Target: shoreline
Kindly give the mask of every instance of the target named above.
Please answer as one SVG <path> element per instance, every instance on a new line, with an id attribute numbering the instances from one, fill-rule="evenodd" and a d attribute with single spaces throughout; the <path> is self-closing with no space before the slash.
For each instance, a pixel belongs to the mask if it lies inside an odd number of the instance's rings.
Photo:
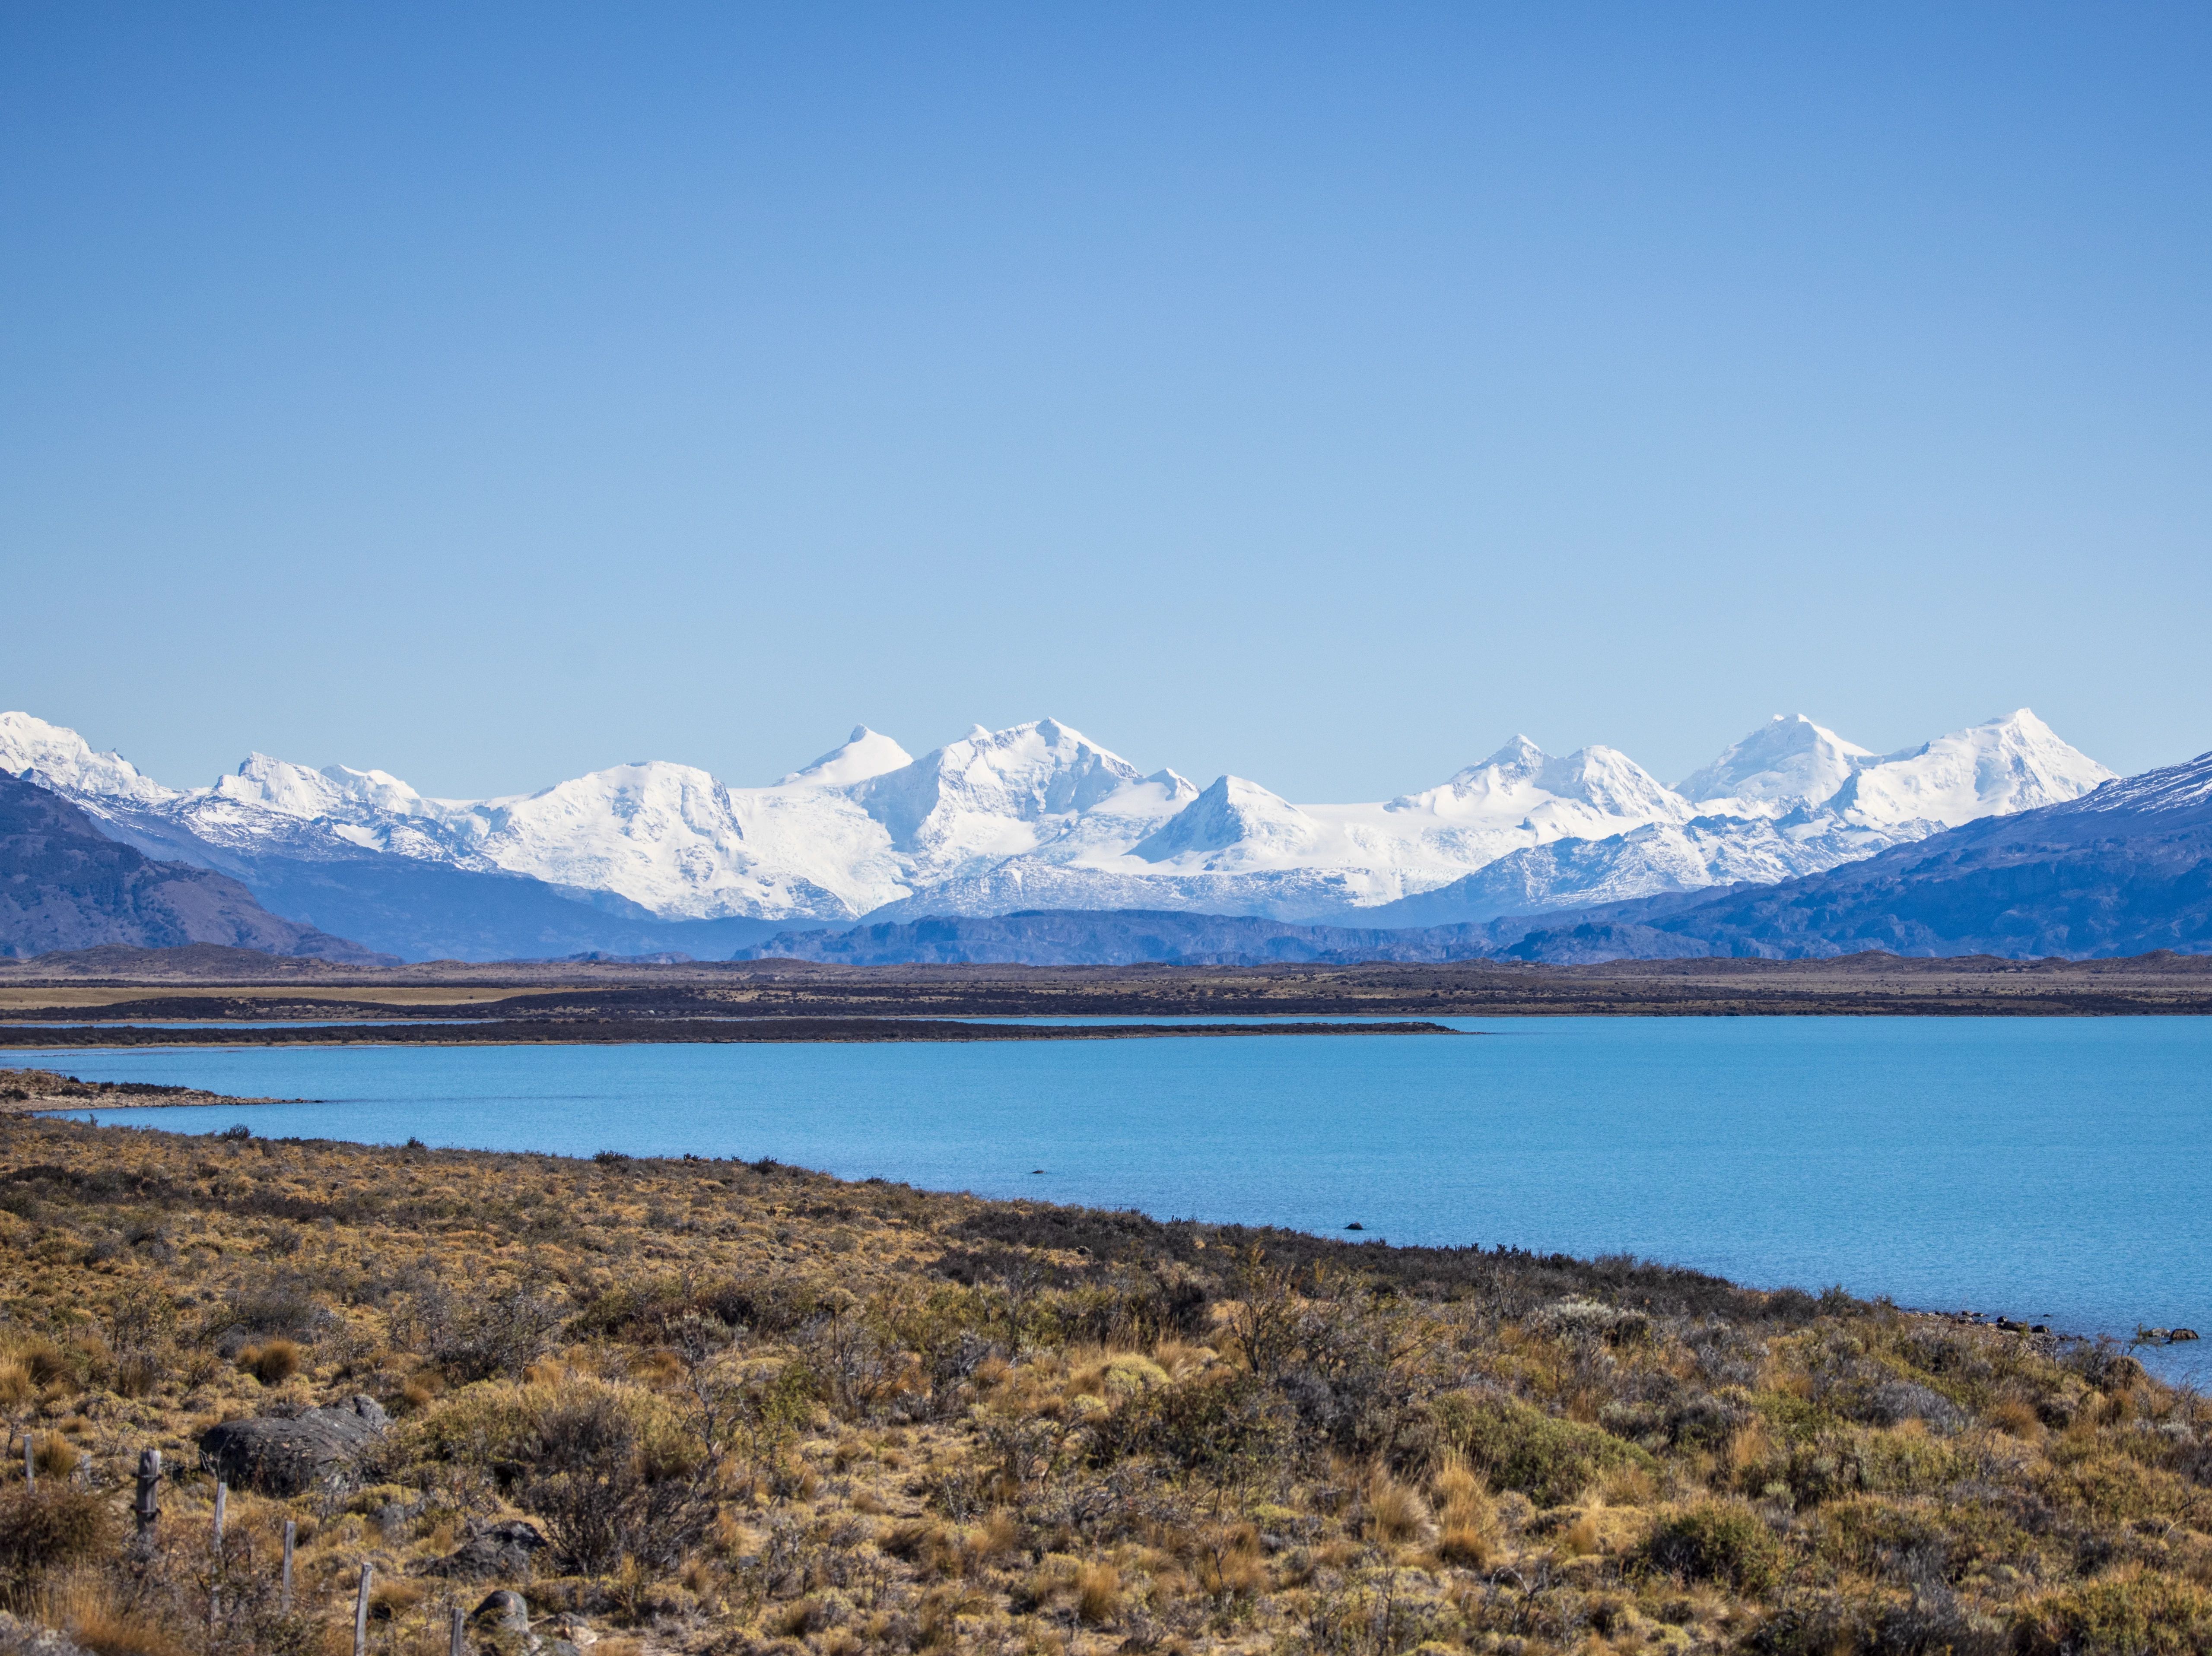
<path id="1" fill-rule="evenodd" d="M 1316 1624 L 1368 1630 L 1378 1604 L 1439 1651 L 1559 1656 L 1606 1647 L 1677 1653 L 1929 1647 L 2124 1653 L 2212 1647 L 2203 1505 L 2212 1485 L 2212 1403 L 2114 1345 L 1651 1263 L 1480 1246 L 1427 1247 L 833 1177 L 769 1159 L 456 1149 L 14 1117 L 0 1125 L 0 1381 L 36 1391 L 39 1490 L 121 1509 L 144 1451 L 215 1474 L 168 1486 L 150 1547 L 118 1520 L 71 1567 L 125 1605 L 205 1615 L 204 1547 L 224 1477 L 240 1569 L 268 1581 L 289 1520 L 300 1550 L 290 1622 L 340 1649 L 363 1610 L 362 1568 L 410 1590 L 384 1599 L 390 1641 L 442 1649 L 453 1618 L 499 1590 L 574 1647 L 672 1656 L 799 1649 L 794 1629 L 849 1633 L 807 1650 L 1250 1651 L 1304 1647 Z M 571 1525 L 578 1484 L 623 1497 L 623 1530 Z M 1955 1561 L 1940 1599 L 1922 1592 L 1935 1553 Z M 2161 1640 L 2091 1642 L 2115 1623 Z"/>
<path id="2" fill-rule="evenodd" d="M 97 1083 L 46 1071 L 0 1069 L 0 1119 L 37 1119 L 98 1128 L 118 1124 L 76 1120 L 75 1113 L 178 1107 L 240 1107 L 324 1104 L 331 1101 L 305 1098 L 247 1097 L 148 1083 Z M 2144 1338 L 2150 1325 L 2139 1323 L 2137 1335 L 2075 1333 L 1999 1312 L 1945 1309 L 1889 1303 L 1900 1315 L 2037 1342 L 2049 1353 L 2106 1342 L 2130 1352 L 2193 1342 L 2198 1336 L 2186 1329 L 2154 1331 L 2168 1338 Z M 1378 1250 L 1392 1255 L 1450 1255 L 1484 1251 L 1479 1243 L 1459 1246 L 1395 1243 L 1376 1235 L 1353 1240 L 1332 1232 L 1277 1226 L 1164 1219 L 1133 1207 L 1150 1224 L 1303 1238 L 1322 1247 L 1357 1251 L 1364 1258 Z M 1026 1197 L 995 1198 L 947 1190 L 924 1192 L 994 1205 L 1059 1207 Z M 561 1160 L 576 1160 L 556 1151 L 505 1151 L 458 1149 L 437 1153 L 476 1156 L 525 1155 Z M 708 1163 L 718 1158 L 696 1156 L 623 1156 L 634 1162 Z M 858 1182 L 833 1173 L 792 1166 L 791 1171 L 844 1186 Z M 368 1141 L 341 1138 L 304 1142 L 344 1144 L 371 1151 L 390 1149 Z M 1792 1285 L 1764 1289 L 1717 1277 L 1754 1295 L 1803 1292 Z M 59 1085 L 60 1089 L 17 1097 L 33 1078 Z M 177 1130 L 145 1126 L 133 1130 L 168 1132 Z M 1693 1267 L 1662 1266 L 1705 1276 Z"/>
<path id="3" fill-rule="evenodd" d="M 898 1184 L 923 1198 L 982 1209 L 1096 1217 L 1102 1215 L 1185 1238 L 1192 1253 L 1254 1239 L 1279 1247 L 1292 1242 L 1322 1256 L 1373 1263 L 1444 1259 L 1486 1255 L 1585 1265 L 1580 1256 L 1527 1250 L 1510 1245 L 1409 1243 L 1268 1223 L 1162 1217 L 1139 1208 L 1102 1210 L 1033 1198 L 985 1196 L 968 1190 L 932 1189 Z M 73 1113 L 176 1107 L 246 1107 L 329 1103 L 325 1100 L 233 1095 L 156 1083 L 87 1082 L 52 1072 L 0 1069 L 0 1120 L 34 1120 L 95 1131 L 119 1131 L 115 1123 L 78 1121 Z M 1899 1316 L 2021 1338 L 2054 1354 L 2069 1345 L 2093 1346 L 2104 1340 L 2123 1348 L 2168 1343 L 2079 1334 L 2010 1318 L 2001 1313 L 1899 1305 L 1879 1295 L 1851 1303 L 1886 1307 Z M 605 1150 L 589 1160 L 594 1164 L 682 1169 L 719 1167 L 766 1168 L 805 1181 L 848 1189 L 885 1185 L 882 1178 L 856 1179 L 793 1163 L 694 1155 L 651 1156 Z M 392 1156 L 410 1155 L 583 1165 L 587 1158 L 558 1151 L 396 1146 L 350 1138 L 260 1138 L 246 1141 Z M 1637 1268 L 1719 1286 L 1757 1300 L 1816 1296 L 1796 1283 L 1765 1289 L 1693 1267 L 1638 1258 Z M 64 1090 L 16 1098 L 9 1094 L 33 1076 L 61 1084 Z M 136 1125 L 126 1130 L 192 1139 L 224 1139 L 227 1134 Z M 1079 1247 L 1073 1251 L 1088 1259 L 1091 1250 Z"/>
<path id="4" fill-rule="evenodd" d="M 0 1027 L 0 1051 L 182 1046 L 634 1045 L 937 1043 L 1370 1035 L 1460 1035 L 1467 1034 L 1427 1020 L 1200 1023 L 1032 1024 L 966 1022 L 944 1017 L 883 1018 L 861 1016 L 791 1017 L 769 1016 L 713 1019 L 546 1019 L 349 1026 L 329 1023 L 244 1029 L 213 1023 L 181 1028 L 100 1023 Z"/>
<path id="5" fill-rule="evenodd" d="M 61 1112 L 173 1107 L 218 1107 L 325 1102 L 311 1099 L 239 1096 L 162 1083 L 89 1082 L 48 1071 L 0 1067 L 0 1119 L 44 1117 L 67 1119 Z"/>
<path id="6" fill-rule="evenodd" d="M 21 1022 L 303 1020 L 331 1017 L 408 1021 L 438 1017 L 670 1019 L 741 1016 L 1000 1017 L 1086 1016 L 1134 1020 L 1168 1016 L 1494 1017 L 1608 1016 L 2074 1016 L 2212 1015 L 2212 957 L 2163 954 L 2100 961 L 1914 958 L 1869 953 L 1820 961 L 1686 960 L 1543 966 L 1482 961 L 1450 964 L 1065 967 L 996 965 L 859 968 L 795 962 L 439 962 L 372 970 L 199 949 L 116 951 L 0 964 L 0 1025 Z"/>

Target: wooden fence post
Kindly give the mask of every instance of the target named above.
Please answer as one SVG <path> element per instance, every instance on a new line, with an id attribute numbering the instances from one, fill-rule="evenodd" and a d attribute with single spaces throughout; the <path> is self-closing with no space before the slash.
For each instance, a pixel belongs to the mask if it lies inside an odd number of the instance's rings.
<path id="1" fill-rule="evenodd" d="M 465 1615 L 460 1605 L 457 1604 L 452 1607 L 450 1614 L 450 1636 L 449 1649 L 450 1656 L 467 1656 L 465 1642 Z"/>
<path id="2" fill-rule="evenodd" d="M 27 1428 L 24 1435 L 24 1468 L 27 1487 L 34 1489 L 36 1483 L 36 1471 L 34 1456 L 34 1435 Z"/>
<path id="3" fill-rule="evenodd" d="M 354 1626 L 353 1644 L 354 1656 L 365 1656 L 372 1576 L 372 1566 L 365 1562 L 361 1567 Z"/>
<path id="4" fill-rule="evenodd" d="M 289 1519 L 284 1522 L 283 1536 L 283 1555 L 280 1606 L 288 1613 L 292 1608 L 294 1563 L 296 1525 L 295 1520 Z"/>
<path id="5" fill-rule="evenodd" d="M 214 1547 L 219 1553 L 223 1544 L 227 1509 L 227 1482 L 219 1479 L 216 1487 L 213 1524 Z"/>
<path id="6" fill-rule="evenodd" d="M 134 1510 L 138 1542 L 142 1548 L 150 1548 L 158 1514 L 158 1497 L 161 1468 L 161 1457 L 159 1449 L 149 1449 L 143 1452 L 138 1462 Z"/>

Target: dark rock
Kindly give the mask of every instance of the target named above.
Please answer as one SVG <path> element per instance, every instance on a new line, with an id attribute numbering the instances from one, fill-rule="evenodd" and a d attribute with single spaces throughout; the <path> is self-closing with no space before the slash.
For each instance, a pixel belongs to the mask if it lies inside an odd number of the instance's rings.
<path id="1" fill-rule="evenodd" d="M 425 1574 L 473 1580 L 526 1577 L 530 1574 L 535 1556 L 549 1545 L 544 1537 L 533 1525 L 523 1520 L 508 1520 L 474 1529 L 455 1553 L 422 1567 Z"/>
<path id="2" fill-rule="evenodd" d="M 477 1607 L 470 1619 L 479 1623 L 489 1623 L 495 1631 L 517 1634 L 528 1634 L 530 1619 L 528 1604 L 520 1594 L 505 1589 L 491 1592 Z"/>
<path id="3" fill-rule="evenodd" d="M 318 1488 L 334 1490 L 344 1488 L 356 1475 L 361 1457 L 389 1423 L 386 1412 L 373 1398 L 357 1395 L 338 1404 L 308 1410 L 293 1418 L 273 1416 L 226 1422 L 210 1429 L 198 1441 L 201 1467 L 237 1487 L 280 1497 L 296 1495 Z"/>
<path id="4" fill-rule="evenodd" d="M 2201 1338 L 2197 1331 L 2185 1327 L 2178 1327 L 2170 1331 L 2169 1343 L 2196 1341 Z"/>
<path id="5" fill-rule="evenodd" d="M 422 1513 L 426 1502 L 419 1497 L 412 1501 L 389 1502 L 375 1510 L 370 1518 L 387 1543 L 404 1539 L 407 1530 Z"/>

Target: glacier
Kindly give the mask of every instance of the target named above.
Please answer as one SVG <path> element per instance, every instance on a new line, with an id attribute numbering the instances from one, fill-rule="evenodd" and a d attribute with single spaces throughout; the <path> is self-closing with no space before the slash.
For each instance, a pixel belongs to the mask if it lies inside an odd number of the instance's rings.
<path id="1" fill-rule="evenodd" d="M 289 892 L 373 872 L 496 876 L 562 899 L 653 922 L 842 922 L 1050 908 L 1139 908 L 1402 927 L 1444 924 L 1819 873 L 1964 822 L 2077 798 L 2113 776 L 2024 708 L 1898 753 L 1876 755 L 1802 716 L 1778 716 L 1671 788 L 1619 750 L 1597 745 L 1553 756 L 1522 736 L 1437 785 L 1373 803 L 1296 804 L 1249 778 L 1224 775 L 1203 788 L 1170 769 L 1145 770 L 1054 719 L 968 733 L 916 757 L 866 725 L 816 760 L 763 786 L 732 786 L 692 766 L 653 760 L 597 771 L 529 794 L 470 801 L 429 798 L 384 770 L 307 767 L 257 753 L 207 787 L 169 788 L 70 730 L 20 712 L 0 714 L 0 766 L 76 803 L 107 834 L 149 854 L 234 874 L 281 914 Z"/>

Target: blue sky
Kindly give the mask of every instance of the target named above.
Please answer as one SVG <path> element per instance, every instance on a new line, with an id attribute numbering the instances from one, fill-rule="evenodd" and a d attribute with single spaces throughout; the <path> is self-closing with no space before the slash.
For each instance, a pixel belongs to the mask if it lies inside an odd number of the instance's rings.
<path id="1" fill-rule="evenodd" d="M 448 795 L 518 791 L 629 758 L 681 758 L 741 784 L 769 779 L 868 722 L 919 750 L 967 728 L 1054 714 L 1147 767 L 1244 773 L 1297 799 L 1376 798 L 1435 781 L 1523 730 L 1555 751 L 1603 741 L 1674 780 L 1771 713 L 1802 711 L 1881 750 L 2025 704 L 2109 764 L 2132 770 L 2211 748 L 2212 15 L 2201 8 L 1987 6 L 111 7 L 0 6 L 0 702 L 75 725 L 170 782 L 203 782 L 252 749 L 388 769 Z"/>

